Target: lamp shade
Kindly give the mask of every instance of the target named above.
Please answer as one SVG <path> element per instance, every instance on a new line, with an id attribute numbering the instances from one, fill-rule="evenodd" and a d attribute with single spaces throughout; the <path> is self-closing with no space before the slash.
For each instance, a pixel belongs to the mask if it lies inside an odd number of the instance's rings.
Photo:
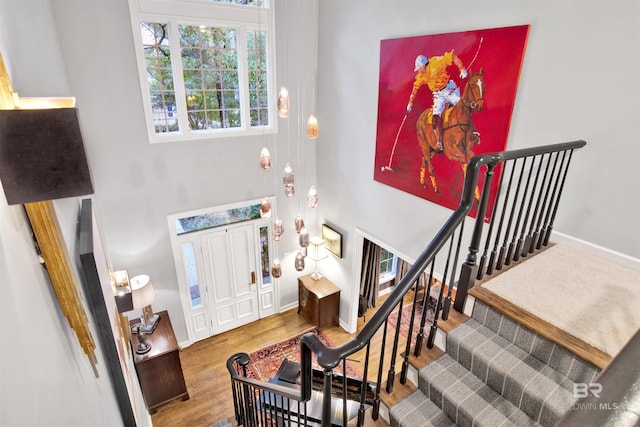
<path id="1" fill-rule="evenodd" d="M 317 236 L 312 236 L 310 239 L 310 250 L 308 255 L 311 259 L 315 261 L 319 261 L 324 259 L 328 257 L 325 247 L 325 243 L 323 239 Z"/>
<path id="2" fill-rule="evenodd" d="M 53 109 L 26 109 L 0 110 L 0 176 L 7 200 L 10 205 L 20 204 L 93 194 L 93 189 L 77 115 L 77 108 L 55 108 Z"/>
<path id="3" fill-rule="evenodd" d="M 155 298 L 155 293 L 152 284 L 148 275 L 139 275 L 130 279 L 130 283 L 132 291 L 133 307 L 135 309 L 140 309 L 152 304 Z"/>

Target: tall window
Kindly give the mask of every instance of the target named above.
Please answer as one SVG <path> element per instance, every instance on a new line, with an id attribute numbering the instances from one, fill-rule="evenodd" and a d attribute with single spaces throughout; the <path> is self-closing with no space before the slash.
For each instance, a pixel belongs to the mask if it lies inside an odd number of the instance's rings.
<path id="1" fill-rule="evenodd" d="M 274 130 L 274 73 L 270 66 L 275 49 L 273 45 L 273 10 L 265 0 L 196 0 L 189 2 L 178 0 L 129 0 L 142 90 L 150 142 L 157 142 L 243 134 L 264 133 L 265 129 Z"/>
<path id="2" fill-rule="evenodd" d="M 391 252 L 385 249 L 381 248 L 380 263 L 380 284 L 391 280 L 395 277 L 396 273 L 397 261 L 397 257 Z"/>

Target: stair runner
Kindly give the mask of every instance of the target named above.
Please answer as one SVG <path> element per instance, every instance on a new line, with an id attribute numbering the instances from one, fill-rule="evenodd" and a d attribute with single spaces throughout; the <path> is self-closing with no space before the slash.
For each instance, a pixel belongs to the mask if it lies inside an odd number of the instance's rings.
<path id="1" fill-rule="evenodd" d="M 417 391 L 389 409 L 391 426 L 411 427 L 416 426 L 553 426 L 574 403 L 573 390 L 574 383 L 592 383 L 599 372 L 596 367 L 576 357 L 567 351 L 476 300 L 471 318 L 447 333 L 445 354 L 419 370 Z"/>

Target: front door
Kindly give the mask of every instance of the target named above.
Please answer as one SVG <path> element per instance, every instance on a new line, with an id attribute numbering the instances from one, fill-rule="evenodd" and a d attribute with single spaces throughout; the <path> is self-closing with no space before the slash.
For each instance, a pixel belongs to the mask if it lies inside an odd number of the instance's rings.
<path id="1" fill-rule="evenodd" d="M 259 271 L 256 264 L 254 225 L 245 225 L 203 234 L 201 238 L 201 245 L 205 278 L 207 285 L 207 296 L 209 308 L 209 315 L 212 322 L 212 333 L 215 335 L 257 320 L 259 316 L 257 283 Z"/>
<path id="2" fill-rule="evenodd" d="M 259 216 L 261 200 L 230 205 L 170 215 L 168 219 L 181 299 L 189 340 L 192 343 L 270 315 L 278 311 L 277 289 L 273 278 L 270 274 L 272 255 L 270 239 L 270 220 Z"/>

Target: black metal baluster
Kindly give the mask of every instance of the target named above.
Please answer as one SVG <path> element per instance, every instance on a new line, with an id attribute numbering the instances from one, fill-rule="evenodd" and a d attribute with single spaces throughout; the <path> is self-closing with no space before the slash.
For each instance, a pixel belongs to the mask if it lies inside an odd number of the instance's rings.
<path id="1" fill-rule="evenodd" d="M 434 315 L 434 319 L 431 325 L 429 334 L 427 342 L 427 348 L 432 349 L 434 345 L 435 338 L 437 331 L 437 327 L 438 319 L 442 306 L 442 302 L 444 290 L 444 283 L 441 283 L 441 285 L 435 310 Z"/>
<path id="2" fill-rule="evenodd" d="M 493 207 L 493 211 L 491 214 L 491 219 L 489 227 L 485 241 L 485 245 L 483 253 L 480 258 L 478 265 L 477 276 L 477 280 L 481 280 L 484 274 L 484 271 L 487 260 L 494 225 L 497 212 L 497 207 L 496 205 L 500 196 L 503 184 L 504 173 L 506 169 L 506 162 L 501 171 L 501 176 L 499 182 L 498 189 L 494 199 Z"/>
<path id="3" fill-rule="evenodd" d="M 430 297 L 430 293 L 433 281 L 433 276 L 435 264 L 435 256 L 431 263 L 430 274 L 426 286 L 425 294 L 423 298 L 423 311 L 420 325 L 420 329 L 418 334 L 416 338 L 416 342 L 414 350 L 414 354 L 416 357 L 420 356 L 423 342 L 424 338 L 424 327 L 426 323 L 427 319 L 428 311 L 428 305 Z"/>
<path id="4" fill-rule="evenodd" d="M 543 244 L 547 246 L 549 241 L 550 235 L 552 231 L 559 203 L 564 186 L 567 174 L 571 160 L 574 149 L 569 150 L 569 155 L 567 163 L 559 190 L 557 198 L 556 198 L 554 207 L 549 226 L 547 230 Z"/>
<path id="5" fill-rule="evenodd" d="M 550 152 L 544 170 L 544 174 L 537 195 L 537 199 L 529 227 L 529 230 L 524 242 L 521 255 L 524 257 L 533 252 L 533 247 L 535 228 L 535 224 L 538 217 L 538 212 L 541 212 L 541 203 L 544 190 L 547 186 L 547 177 L 549 174 L 549 166 L 550 168 L 552 154 Z M 545 155 L 543 154 L 541 158 L 541 166 L 544 161 Z M 532 194 L 532 198 L 535 191 Z"/>
<path id="6" fill-rule="evenodd" d="M 259 391 L 253 386 L 251 386 L 251 395 L 252 417 L 252 421 L 253 425 L 258 426 L 260 425 L 259 412 Z"/>
<path id="7" fill-rule="evenodd" d="M 503 243 L 500 250 L 496 264 L 496 270 L 501 270 L 503 265 L 506 261 L 508 259 L 507 254 L 507 248 L 509 237 L 511 232 L 511 228 L 512 222 L 514 218 L 516 207 L 519 197 L 522 181 L 525 171 L 528 158 L 525 157 L 523 160 L 523 164 L 520 169 L 518 181 L 515 194 L 511 204 L 511 210 L 506 230 L 505 231 Z"/>
<path id="8" fill-rule="evenodd" d="M 513 257 L 513 261 L 518 261 L 521 255 L 522 248 L 523 248 L 525 239 L 526 229 L 529 219 L 537 185 L 541 168 L 543 162 L 543 158 L 541 157 L 537 168 L 536 173 L 531 191 L 529 193 L 529 200 L 528 202 L 524 220 L 522 224 L 521 231 Z M 535 157 L 532 166 L 535 164 Z"/>
<path id="9" fill-rule="evenodd" d="M 403 300 L 399 300 L 398 309 L 397 323 L 394 338 L 394 340 L 391 358 L 387 382 L 386 391 L 392 394 L 395 380 L 395 370 L 396 356 L 398 347 L 399 335 L 402 318 Z"/>
<path id="10" fill-rule="evenodd" d="M 343 425 L 347 425 L 347 372 L 346 357 L 342 359 L 343 368 L 342 369 L 343 373 L 342 378 L 342 383 L 343 391 L 342 395 L 343 403 Z M 364 363 L 368 364 L 368 360 Z"/>
<path id="11" fill-rule="evenodd" d="M 447 257 L 445 265 L 445 269 L 443 274 L 442 287 L 441 293 L 444 297 L 443 291 L 447 284 L 447 277 L 449 269 L 449 266 L 451 262 L 451 256 L 453 248 L 453 244 L 455 232 L 454 231 L 451 235 Z M 445 300 L 443 300 L 441 306 L 442 310 L 441 317 L 443 321 L 446 321 L 448 317 L 449 307 L 445 305 Z"/>
<path id="12" fill-rule="evenodd" d="M 292 423 L 292 419 L 296 419 L 295 414 L 291 406 L 291 399 L 287 397 L 286 402 L 287 400 L 287 406 L 286 404 L 287 410 L 287 416 L 288 424 L 289 426 L 296 425 L 298 424 L 294 421 Z"/>
<path id="13" fill-rule="evenodd" d="M 456 274 L 456 267 L 458 263 L 465 223 L 463 220 L 459 228 L 459 235 L 458 242 L 456 246 L 456 250 L 452 266 L 452 272 L 450 276 L 450 285 L 448 288 L 447 296 L 445 301 L 444 310 L 446 317 L 442 317 L 445 321 L 448 317 L 449 313 L 452 302 L 452 295 L 455 282 Z M 461 298 L 462 300 L 466 299 L 467 294 L 467 290 L 460 290 L 460 293 L 456 293 L 456 299 Z M 462 301 L 461 310 L 463 307 L 465 301 Z"/>
<path id="14" fill-rule="evenodd" d="M 515 159 L 513 162 L 505 196 L 501 210 L 500 220 L 498 225 L 498 229 L 495 236 L 493 249 L 490 256 L 489 261 L 486 272 L 489 275 L 491 275 L 496 265 L 496 260 L 498 253 L 498 245 L 499 245 L 502 233 L 502 229 L 504 221 L 510 194 L 512 186 L 512 182 L 518 159 Z M 502 178 L 501 180 L 501 186 L 502 184 Z M 506 169 L 506 162 L 505 167 Z"/>
<path id="15" fill-rule="evenodd" d="M 415 282 L 414 289 L 414 295 L 410 321 L 409 325 L 409 329 L 407 335 L 405 351 L 400 377 L 400 383 L 406 385 L 407 373 L 409 366 L 409 360 L 411 344 L 413 336 L 413 328 L 416 311 L 416 306 L 419 287 L 419 275 L 418 278 Z"/>
<path id="16" fill-rule="evenodd" d="M 373 419 L 376 420 L 378 419 L 380 404 L 380 394 L 382 378 L 384 367 L 383 369 L 385 355 L 387 328 L 388 321 L 384 322 L 382 341 L 381 344 L 381 351 L 376 385 L 376 389 L 374 398 L 373 409 Z"/>
<path id="17" fill-rule="evenodd" d="M 538 250 L 543 245 L 548 229 L 550 225 L 550 218 L 552 214 L 553 208 L 561 181 L 563 170 L 565 166 L 565 161 L 567 158 L 567 151 L 563 151 L 562 156 L 561 163 L 558 171 L 556 175 L 556 179 L 545 217 L 542 230 L 537 244 Z"/>
<path id="18" fill-rule="evenodd" d="M 543 217 L 544 217 L 551 188 L 554 181 L 554 177 L 556 177 L 556 171 L 558 160 L 560 156 L 560 153 L 556 152 L 554 156 L 554 160 L 553 164 L 552 169 L 549 176 L 549 180 L 546 187 L 545 193 L 540 211 L 529 249 L 529 252 L 532 253 L 541 247 L 537 244 L 540 240 L 541 230 Z"/>
<path id="19" fill-rule="evenodd" d="M 267 412 L 267 408 L 264 407 L 265 403 L 265 400 L 270 393 L 263 391 L 258 392 L 258 395 L 263 397 L 258 399 L 258 405 L 256 406 L 256 410 L 258 414 L 260 420 L 257 424 L 262 426 L 269 425 L 270 418 Z M 260 403 L 262 400 L 262 404 Z"/>
<path id="20" fill-rule="evenodd" d="M 366 400 L 367 386 L 368 370 L 371 341 L 369 341 L 366 347 L 365 363 L 363 377 L 361 385 L 360 405 L 358 413 L 357 427 L 364 425 L 364 420 L 366 408 L 365 406 Z M 347 418 L 346 401 L 345 399 L 344 416 L 344 421 L 343 425 L 346 426 L 347 424 Z M 346 389 L 346 383 L 345 385 L 345 391 Z M 346 377 L 346 371 L 345 374 Z"/>
<path id="21" fill-rule="evenodd" d="M 520 222 L 524 208 L 525 203 L 531 177 L 535 163 L 535 158 L 533 158 L 532 163 L 529 169 L 527 179 L 522 197 L 521 202 L 511 240 L 505 259 L 504 264 L 508 266 L 511 262 L 514 251 L 516 245 L 516 241 L 518 234 L 518 230 L 520 226 Z"/>
<path id="22" fill-rule="evenodd" d="M 528 252 L 526 249 L 525 243 L 527 240 L 526 232 L 527 234 L 527 224 L 529 224 L 529 217 L 531 213 L 531 209 L 533 206 L 533 200 L 536 194 L 536 189 L 538 186 L 538 182 L 540 178 L 540 172 L 542 169 L 542 164 L 544 161 L 544 155 L 542 155 L 538 164 L 538 168 L 536 171 L 536 176 L 533 181 L 533 186 L 529 194 L 529 201 L 527 204 L 527 210 L 524 215 L 524 220 L 522 224 L 522 228 L 520 230 L 520 238 L 516 247 L 516 251 L 513 256 L 513 260 L 518 261 L 522 255 L 522 257 L 526 257 Z"/>
<path id="23" fill-rule="evenodd" d="M 304 411 L 303 419 L 304 421 L 304 426 L 306 427 L 308 424 L 308 414 L 307 416 L 308 410 L 308 406 L 307 408 L 308 402 L 305 402 L 303 407 Z"/>
<path id="24" fill-rule="evenodd" d="M 239 404 L 240 400 L 239 397 L 238 382 L 232 379 L 232 392 L 234 408 L 234 414 L 236 422 L 240 425 L 241 415 L 241 410 Z"/>

